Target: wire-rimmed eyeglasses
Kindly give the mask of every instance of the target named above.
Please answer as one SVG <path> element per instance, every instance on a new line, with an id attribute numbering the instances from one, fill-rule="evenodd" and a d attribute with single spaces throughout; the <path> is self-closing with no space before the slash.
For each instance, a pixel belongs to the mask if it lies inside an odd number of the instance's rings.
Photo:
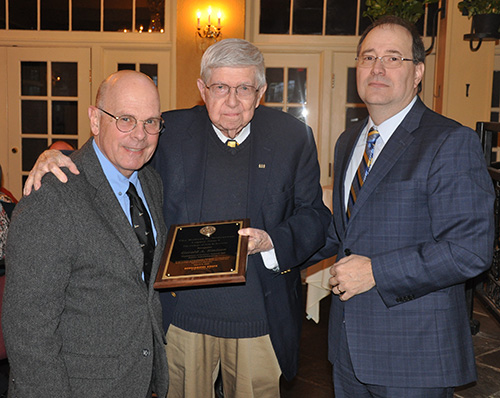
<path id="1" fill-rule="evenodd" d="M 235 89 L 236 97 L 243 99 L 249 98 L 256 94 L 259 88 L 250 85 L 242 84 L 236 87 L 232 86 L 222 83 L 214 83 L 209 86 L 205 84 L 205 86 L 214 96 L 222 98 L 229 94 L 231 89 Z"/>
<path id="2" fill-rule="evenodd" d="M 109 116 L 115 119 L 117 129 L 123 133 L 128 133 L 132 131 L 137 125 L 138 121 L 142 122 L 144 130 L 147 134 L 156 135 L 160 133 L 164 126 L 164 122 L 162 118 L 150 118 L 146 120 L 137 120 L 134 116 L 130 115 L 126 115 L 116 116 L 100 108 L 96 108 Z"/>
<path id="3" fill-rule="evenodd" d="M 413 59 L 392 55 L 378 56 L 367 54 L 362 56 L 354 58 L 357 62 L 358 67 L 365 68 L 373 67 L 377 60 L 380 60 L 381 64 L 386 68 L 390 69 L 391 68 L 398 68 L 402 66 L 403 61 L 410 61 L 416 63 L 418 62 Z"/>

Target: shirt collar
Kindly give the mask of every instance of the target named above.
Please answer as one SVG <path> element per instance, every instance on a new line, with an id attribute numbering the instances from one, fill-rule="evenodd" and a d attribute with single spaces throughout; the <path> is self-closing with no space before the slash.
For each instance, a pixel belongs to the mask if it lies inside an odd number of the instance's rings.
<path id="1" fill-rule="evenodd" d="M 234 139 L 237 141 L 238 145 L 242 144 L 249 135 L 250 133 L 250 123 L 248 123 L 237 135 Z M 212 124 L 213 127 L 219 139 L 224 143 L 226 143 L 226 142 L 229 138 L 224 135 L 216 126 Z"/>
<path id="2" fill-rule="evenodd" d="M 386 143 L 390 138 L 394 132 L 409 112 L 413 106 L 417 99 L 416 95 L 411 102 L 402 110 L 398 113 L 390 118 L 386 120 L 378 126 L 375 126 L 370 116 L 369 118 L 366 131 L 367 133 L 371 127 L 375 127 L 379 133 L 382 140 Z"/>
<path id="3" fill-rule="evenodd" d="M 106 157 L 101 151 L 94 140 L 93 140 L 92 144 L 101 166 L 106 177 L 111 186 L 112 189 L 117 196 L 127 191 L 129 187 L 129 183 L 132 182 L 137 188 L 138 182 L 138 172 L 134 171 L 130 178 L 125 177 Z"/>

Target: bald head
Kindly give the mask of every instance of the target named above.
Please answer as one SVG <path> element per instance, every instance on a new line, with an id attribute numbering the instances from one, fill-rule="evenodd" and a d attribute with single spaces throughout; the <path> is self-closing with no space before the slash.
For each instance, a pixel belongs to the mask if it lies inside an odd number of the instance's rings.
<path id="1" fill-rule="evenodd" d="M 91 124 L 91 128 L 96 144 L 109 161 L 124 175 L 128 178 L 135 171 L 141 168 L 151 157 L 155 151 L 159 135 L 147 132 L 144 126 L 145 121 L 150 121 L 161 117 L 159 93 L 154 83 L 147 75 L 134 71 L 127 70 L 115 72 L 101 83 L 96 99 L 96 106 L 89 107 L 89 116 Z M 116 118 L 126 116 L 126 120 L 137 121 L 137 125 L 132 124 L 130 130 L 121 131 L 118 127 Z"/>
<path id="2" fill-rule="evenodd" d="M 131 70 L 121 70 L 110 75 L 100 84 L 96 98 L 96 106 L 100 108 L 105 108 L 107 100 L 121 94 L 121 90 L 127 90 L 125 89 L 135 90 L 135 87 L 142 87 L 147 90 L 151 90 L 157 96 L 158 110 L 160 113 L 160 102 L 157 88 L 152 79 L 143 73 Z"/>

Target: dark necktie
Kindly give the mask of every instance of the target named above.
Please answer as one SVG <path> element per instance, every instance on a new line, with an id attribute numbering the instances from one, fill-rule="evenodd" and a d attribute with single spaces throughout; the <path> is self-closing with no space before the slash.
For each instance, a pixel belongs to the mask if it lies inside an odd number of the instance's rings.
<path id="1" fill-rule="evenodd" d="M 372 127 L 368 133 L 367 140 L 364 153 L 356 174 L 353 180 L 349 196 L 349 199 L 347 209 L 347 217 L 350 218 L 351 211 L 353 206 L 357 199 L 358 194 L 367 176 L 370 171 L 373 159 L 375 144 L 380 135 L 378 131 Z"/>
<path id="2" fill-rule="evenodd" d="M 236 140 L 232 139 L 228 139 L 226 142 L 226 145 L 232 148 L 234 148 L 238 146 L 238 144 Z"/>
<path id="3" fill-rule="evenodd" d="M 144 263 L 143 267 L 144 275 L 144 279 L 147 285 L 150 279 L 155 246 L 154 237 L 150 218 L 143 202 L 139 196 L 134 185 L 130 182 L 127 194 L 130 200 L 130 211 L 133 227 L 144 254 Z"/>

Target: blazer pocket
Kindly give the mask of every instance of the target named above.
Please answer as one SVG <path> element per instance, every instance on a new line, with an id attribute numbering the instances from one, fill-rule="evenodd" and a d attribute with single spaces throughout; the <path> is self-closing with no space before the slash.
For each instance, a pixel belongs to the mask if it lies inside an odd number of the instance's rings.
<path id="1" fill-rule="evenodd" d="M 90 379 L 114 379 L 118 376 L 120 363 L 118 357 L 104 357 L 79 354 L 67 352 L 63 352 L 62 355 L 65 363 L 69 378 Z"/>

